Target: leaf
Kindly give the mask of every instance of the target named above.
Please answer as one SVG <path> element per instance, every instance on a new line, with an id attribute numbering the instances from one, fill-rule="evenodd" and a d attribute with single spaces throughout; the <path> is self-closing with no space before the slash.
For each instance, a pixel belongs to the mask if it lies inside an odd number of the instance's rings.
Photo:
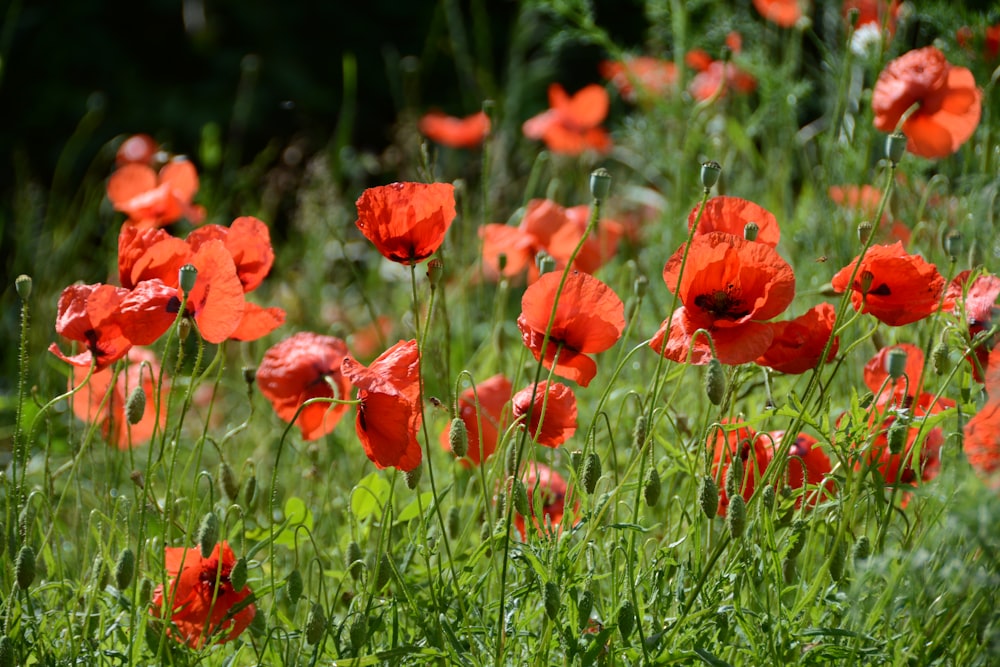
<path id="1" fill-rule="evenodd" d="M 391 486 L 378 472 L 372 472 L 360 481 L 351 491 L 351 512 L 361 522 L 374 515 L 377 518 L 381 518 L 383 509 L 390 496 Z"/>
<path id="2" fill-rule="evenodd" d="M 430 490 L 421 494 L 418 499 L 412 501 L 400 512 L 396 518 L 396 524 L 402 524 L 420 516 L 420 507 L 428 508 L 432 502 L 434 495 Z"/>
<path id="3" fill-rule="evenodd" d="M 287 500 L 283 509 L 284 517 L 280 530 L 275 533 L 273 540 L 275 544 L 280 544 L 292 549 L 295 548 L 296 530 L 299 526 L 303 526 L 310 532 L 313 528 L 314 522 L 313 515 L 302 499 L 292 496 Z M 246 533 L 246 537 L 251 540 L 261 540 L 270 539 L 272 527 L 260 527 Z"/>

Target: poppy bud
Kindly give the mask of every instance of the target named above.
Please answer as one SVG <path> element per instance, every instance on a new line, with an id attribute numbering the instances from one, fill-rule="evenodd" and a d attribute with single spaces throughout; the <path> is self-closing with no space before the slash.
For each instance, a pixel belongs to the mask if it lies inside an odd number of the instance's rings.
<path id="1" fill-rule="evenodd" d="M 256 497 L 257 480 L 255 474 L 251 472 L 251 476 L 247 480 L 246 486 L 244 488 L 244 503 L 247 508 L 252 508 Z"/>
<path id="2" fill-rule="evenodd" d="M 23 546 L 18 553 L 15 563 L 15 578 L 18 585 L 21 590 L 27 590 L 35 579 L 36 569 L 35 554 L 33 549 L 29 546 Z"/>
<path id="3" fill-rule="evenodd" d="M 352 578 L 356 581 L 360 578 L 363 565 L 363 555 L 360 546 L 357 542 L 352 540 L 348 545 L 345 557 L 346 566 Z"/>
<path id="4" fill-rule="evenodd" d="M 761 500 L 761 511 L 769 511 L 774 507 L 775 501 L 775 494 L 774 487 L 770 486 L 766 486 L 762 491 Z"/>
<path id="5" fill-rule="evenodd" d="M 742 536 L 746 526 L 746 507 L 744 499 L 741 495 L 737 495 L 730 498 L 730 502 L 727 510 L 726 521 L 726 526 L 729 533 L 734 540 L 738 539 Z"/>
<path id="6" fill-rule="evenodd" d="M 902 132 L 895 132 L 887 136 L 885 148 L 887 156 L 894 166 L 899 163 L 905 151 L 907 144 L 907 138 Z"/>
<path id="7" fill-rule="evenodd" d="M 242 591 L 246 584 L 248 573 L 248 564 L 245 557 L 240 557 L 234 564 L 230 572 L 230 583 L 234 591 L 238 592 Z"/>
<path id="8" fill-rule="evenodd" d="M 943 375 L 950 370 L 949 347 L 943 340 L 936 345 L 932 351 L 932 362 L 936 374 Z"/>
<path id="9" fill-rule="evenodd" d="M 95 589 L 101 590 L 104 589 L 108 582 L 108 572 L 103 557 L 99 555 L 95 557 L 95 558 L 92 564 L 91 576 L 94 582 Z"/>
<path id="10" fill-rule="evenodd" d="M 258 606 L 256 612 L 249 625 L 249 629 L 254 636 L 261 637 L 267 632 L 267 618 L 266 614 L 262 608 Z"/>
<path id="11" fill-rule="evenodd" d="M 635 626 L 636 617 L 633 605 L 630 600 L 626 599 L 621 604 L 618 610 L 617 619 L 617 626 L 623 640 L 627 642 L 633 631 Z"/>
<path id="12" fill-rule="evenodd" d="M 645 275 L 640 275 L 633 281 L 633 293 L 636 297 L 641 299 L 645 294 L 647 290 L 649 282 Z"/>
<path id="13" fill-rule="evenodd" d="M 953 261 L 956 260 L 963 250 L 963 234 L 957 230 L 952 230 L 945 235 L 944 242 L 944 247 L 946 252 Z"/>
<path id="14" fill-rule="evenodd" d="M 718 487 L 714 478 L 710 475 L 703 475 L 700 481 L 698 492 L 699 504 L 703 512 L 707 518 L 711 519 L 715 517 L 718 509 L 719 499 Z"/>
<path id="15" fill-rule="evenodd" d="M 374 589 L 376 592 L 382 590 L 388 583 L 391 576 L 391 562 L 388 554 L 383 553 L 380 558 L 375 577 L 375 587 Z"/>
<path id="16" fill-rule="evenodd" d="M 543 590 L 543 601 L 546 614 L 551 620 L 557 620 L 560 609 L 560 590 L 557 584 L 551 580 L 545 583 Z"/>
<path id="17" fill-rule="evenodd" d="M 577 599 L 578 623 L 581 630 L 585 628 L 589 622 L 593 607 L 593 593 L 589 590 L 583 590 Z"/>
<path id="18" fill-rule="evenodd" d="M 186 298 L 195 285 L 198 273 L 198 269 L 193 264 L 185 264 L 178 270 L 178 283 L 181 290 Z"/>
<path id="19" fill-rule="evenodd" d="M 125 412 L 128 423 L 132 425 L 138 424 L 142 420 L 146 405 L 146 395 L 142 386 L 136 386 L 130 393 L 126 402 L 125 408 Z"/>
<path id="20" fill-rule="evenodd" d="M 443 263 L 440 259 L 436 258 L 429 261 L 427 265 L 427 276 L 432 288 L 435 288 L 439 284 L 444 273 L 444 268 Z"/>
<path id="21" fill-rule="evenodd" d="M 15 667 L 16 661 L 15 648 L 13 642 L 7 635 L 0 637 L 0 667 Z"/>
<path id="22" fill-rule="evenodd" d="M 907 427 L 901 420 L 896 420 L 889 428 L 887 432 L 888 447 L 891 454 L 900 454 L 903 450 L 906 439 L 907 431 Z M 886 480 L 889 481 L 896 481 L 894 480 Z"/>
<path id="23" fill-rule="evenodd" d="M 639 414 L 634 425 L 632 435 L 632 444 L 635 449 L 641 449 L 644 445 L 647 434 L 647 419 L 645 414 Z"/>
<path id="24" fill-rule="evenodd" d="M 150 600 L 153 588 L 153 581 L 147 578 L 143 578 L 139 584 L 139 604 L 144 607 Z"/>
<path id="25" fill-rule="evenodd" d="M 26 302 L 30 296 L 32 289 L 32 278 L 25 274 L 20 274 L 15 281 L 15 290 L 22 302 Z"/>
<path id="26" fill-rule="evenodd" d="M 889 350 L 885 358 L 884 366 L 886 371 L 892 380 L 897 380 L 904 374 L 907 360 L 907 355 L 904 349 L 897 347 Z"/>
<path id="27" fill-rule="evenodd" d="M 247 385 L 251 385 L 255 383 L 257 368 L 250 366 L 244 366 L 242 369 L 242 373 L 244 381 Z"/>
<path id="28" fill-rule="evenodd" d="M 759 233 L 759 225 L 753 221 L 747 223 L 744 227 L 744 236 L 745 240 L 750 241 L 756 241 Z"/>
<path id="29" fill-rule="evenodd" d="M 553 271 L 556 266 L 556 261 L 551 255 L 544 251 L 539 251 L 536 257 L 536 264 L 540 275 Z"/>
<path id="30" fill-rule="evenodd" d="M 285 582 L 284 591 L 286 597 L 290 604 L 294 606 L 300 598 L 303 592 L 304 586 L 303 578 L 300 571 L 297 568 L 292 570 L 286 578 Z"/>
<path id="31" fill-rule="evenodd" d="M 511 496 L 515 510 L 524 517 L 530 516 L 531 510 L 530 510 L 528 497 L 525 485 L 520 479 L 515 478 L 511 480 Z"/>
<path id="32" fill-rule="evenodd" d="M 584 489 L 588 494 L 592 494 L 596 487 L 597 482 L 602 473 L 600 458 L 596 453 L 592 452 L 587 455 L 583 468 L 582 481 Z"/>
<path id="33" fill-rule="evenodd" d="M 358 616 L 352 622 L 348 630 L 349 636 L 351 641 L 351 645 L 356 653 L 360 651 L 367 639 L 368 631 L 368 626 L 366 618 L 362 616 Z"/>
<path id="34" fill-rule="evenodd" d="M 607 198 L 610 188 L 611 180 L 611 176 L 607 169 L 602 167 L 591 172 L 589 184 L 592 197 L 598 201 L 603 201 Z"/>
<path id="35" fill-rule="evenodd" d="M 234 472 L 227 462 L 221 461 L 219 465 L 218 476 L 218 482 L 229 500 L 235 501 L 238 499 L 239 491 L 239 485 Z"/>
<path id="36" fill-rule="evenodd" d="M 203 558 L 208 558 L 216 545 L 219 537 L 219 522 L 218 518 L 213 511 L 205 514 L 199 526 L 196 537 L 196 540 L 199 545 L 201 554 Z"/>
<path id="37" fill-rule="evenodd" d="M 868 240 L 873 228 L 873 226 L 871 222 L 866 221 L 859 224 L 857 228 L 858 237 L 860 243 L 865 244 Z M 868 289 L 862 289 L 862 293 L 867 293 Z M 865 274 L 869 272 L 861 272 Z"/>
<path id="38" fill-rule="evenodd" d="M 517 473 L 517 442 L 511 442 L 507 449 L 505 464 L 505 472 L 508 477 L 514 477 Z"/>
<path id="39" fill-rule="evenodd" d="M 449 445 L 452 452 L 457 458 L 461 458 L 465 456 L 468 450 L 469 441 L 467 428 L 464 420 L 460 417 L 455 417 L 451 422 L 449 434 Z"/>
<path id="40" fill-rule="evenodd" d="M 704 377 L 705 392 L 711 403 L 715 405 L 720 405 L 723 399 L 726 388 L 726 380 L 722 364 L 717 357 L 712 357 L 707 365 Z"/>
<path id="41" fill-rule="evenodd" d="M 409 471 L 405 471 L 404 476 L 407 488 L 411 490 L 416 489 L 422 476 L 422 466 L 418 464 L 416 467 Z"/>
<path id="42" fill-rule="evenodd" d="M 861 535 L 854 545 L 852 555 L 855 568 L 858 568 L 860 561 L 865 561 L 871 556 L 871 544 L 869 538 L 865 535 Z"/>
<path id="43" fill-rule="evenodd" d="M 829 571 L 832 578 L 835 582 L 839 582 L 843 578 L 844 572 L 844 568 L 846 561 L 846 543 L 842 540 L 835 540 L 835 544 L 832 547 L 830 557 Z"/>
<path id="44" fill-rule="evenodd" d="M 325 613 L 321 604 L 315 603 L 312 607 L 307 617 L 305 629 L 305 635 L 307 643 L 311 645 L 317 645 L 322 638 L 326 627 L 326 618 Z"/>
<path id="45" fill-rule="evenodd" d="M 583 460 L 584 462 L 583 452 L 579 450 L 574 450 L 570 455 L 571 466 L 578 478 L 582 475 Z"/>
<path id="46" fill-rule="evenodd" d="M 456 505 L 449 508 L 447 516 L 447 526 L 448 534 L 451 539 L 457 539 L 461 530 L 461 514 L 459 509 Z"/>
<path id="47" fill-rule="evenodd" d="M 741 490 L 744 474 L 743 461 L 737 456 L 731 459 L 729 465 L 726 470 L 724 481 L 724 489 L 728 497 L 733 497 L 741 494 Z"/>
<path id="48" fill-rule="evenodd" d="M 794 559 L 800 554 L 805 544 L 807 523 L 804 519 L 796 519 L 792 524 L 787 536 L 788 540 L 788 547 L 786 553 L 786 558 Z"/>
<path id="49" fill-rule="evenodd" d="M 649 470 L 644 481 L 643 492 L 645 503 L 650 507 L 655 506 L 661 494 L 661 479 L 654 465 Z"/>
<path id="50" fill-rule="evenodd" d="M 114 575 L 115 585 L 120 591 L 124 591 L 131 583 L 133 579 L 135 570 L 135 557 L 133 551 L 126 547 L 120 553 L 116 561 Z"/>
<path id="51" fill-rule="evenodd" d="M 709 161 L 702 163 L 700 174 L 701 182 L 705 190 L 709 190 L 718 182 L 721 172 L 721 165 L 715 161 Z"/>

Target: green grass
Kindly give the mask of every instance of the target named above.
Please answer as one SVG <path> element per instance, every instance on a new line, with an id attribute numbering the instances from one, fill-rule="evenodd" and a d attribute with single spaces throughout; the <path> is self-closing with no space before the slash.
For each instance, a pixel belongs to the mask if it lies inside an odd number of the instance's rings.
<path id="1" fill-rule="evenodd" d="M 502 78 L 478 74 L 492 99 L 493 134 L 481 152 L 422 146 L 413 120 L 421 111 L 402 100 L 393 148 L 378 156 L 349 146 L 350 101 L 337 135 L 290 176 L 273 147 L 242 166 L 225 162 L 209 131 L 203 147 L 188 147 L 205 168 L 199 197 L 211 222 L 227 224 L 237 215 L 255 215 L 272 225 L 276 264 L 253 300 L 286 309 L 287 323 L 264 340 L 211 346 L 192 335 L 180 346 L 173 331 L 153 346 L 170 378 L 167 425 L 147 444 L 124 452 L 106 445 L 100 428 L 76 420 L 65 396 L 69 368 L 44 350 L 53 340 L 57 295 L 72 282 L 116 282 L 118 215 L 104 197 L 116 140 L 95 156 L 78 188 L 45 190 L 23 172 L 8 218 L 20 270 L 33 276 L 33 294 L 22 304 L 11 288 L 4 292 L 3 471 L 0 551 L 0 655 L 13 664 L 63 665 L 696 664 L 987 665 L 1000 651 L 1000 539 L 995 532 L 1000 500 L 975 474 L 962 454 L 962 427 L 983 399 L 959 348 L 962 324 L 945 315 L 894 328 L 846 309 L 836 362 L 805 375 L 766 374 L 753 363 L 725 370 L 727 390 L 719 406 L 704 395 L 703 368 L 658 360 L 647 344 L 674 300 L 661 278 L 664 263 L 686 238 L 687 213 L 703 198 L 699 164 L 711 158 L 723 166 L 716 193 L 744 197 L 774 212 L 782 228 L 779 252 L 795 269 L 797 294 L 785 317 L 796 317 L 823 300 L 839 303 L 829 279 L 859 253 L 859 213 L 835 206 L 826 192 L 835 184 L 893 186 L 886 209 L 912 231 L 909 247 L 950 275 L 971 267 L 996 271 L 998 93 L 987 64 L 954 44 L 955 28 L 986 23 L 940 4 L 910 16 L 883 53 L 851 55 L 837 9 L 818 2 L 812 25 L 786 31 L 763 22 L 747 3 L 647 3 L 649 51 L 678 59 L 695 46 L 719 56 L 727 31 L 740 26 L 744 50 L 733 59 L 758 79 L 757 92 L 698 104 L 680 91 L 633 107 L 612 94 L 613 152 L 606 157 L 553 155 L 521 136 L 520 123 L 541 110 L 559 58 L 575 45 L 623 54 L 586 3 L 523 3 Z M 539 447 L 513 429 L 481 468 L 466 467 L 437 444 L 450 421 L 456 387 L 503 371 L 518 390 L 539 372 L 516 327 L 524 284 L 492 283 L 481 274 L 479 225 L 517 219 L 530 198 L 547 196 L 566 206 L 590 203 L 589 174 L 600 165 L 613 174 L 604 216 L 621 218 L 651 200 L 660 206 L 597 275 L 625 301 L 628 324 L 622 340 L 598 357 L 598 376 L 588 388 L 576 387 L 580 428 L 558 449 Z M 339 335 L 351 346 L 378 316 L 388 316 L 391 330 L 366 362 L 397 340 L 421 336 L 424 410 L 422 477 L 373 468 L 355 435 L 353 408 L 329 436 L 305 443 L 245 378 L 270 345 L 300 330 Z M 984 93 L 981 126 L 958 154 L 935 162 L 907 155 L 892 169 L 871 120 L 870 89 L 885 63 L 908 48 L 933 24 L 952 63 L 972 68 Z M 908 341 L 929 352 L 942 338 L 952 343 L 950 371 L 926 374 L 925 389 L 957 402 L 931 423 L 944 437 L 939 475 L 912 489 L 888 489 L 876 473 L 854 466 L 873 437 L 862 367 L 881 345 Z M 149 590 L 164 581 L 163 547 L 197 547 L 199 524 L 213 513 L 237 557 L 244 557 L 259 616 L 235 641 L 193 651 L 173 641 L 150 613 Z M 712 466 L 705 439 L 717 422 L 740 418 L 758 431 L 801 430 L 818 439 L 834 463 L 834 496 L 813 509 L 798 508 L 775 472 L 748 502 L 742 531 L 701 511 L 699 485 Z M 354 201 L 366 186 L 394 179 L 457 182 L 459 214 L 441 251 L 446 276 L 433 290 L 421 264 L 414 273 L 388 262 L 356 231 Z M 497 503 L 511 471 L 532 460 L 552 465 L 568 481 L 567 521 L 554 533 L 518 539 L 510 503 Z M 448 15 L 450 55 L 464 77 L 486 66 Z M 589 492 L 575 460 L 597 456 L 602 472 Z M 953 263 L 940 243 L 948 231 L 962 232 L 965 249 Z M 135 576 L 116 582 L 116 564 L 123 549 L 135 555 Z M 488 24 L 480 15 L 466 27 L 481 45 Z"/>

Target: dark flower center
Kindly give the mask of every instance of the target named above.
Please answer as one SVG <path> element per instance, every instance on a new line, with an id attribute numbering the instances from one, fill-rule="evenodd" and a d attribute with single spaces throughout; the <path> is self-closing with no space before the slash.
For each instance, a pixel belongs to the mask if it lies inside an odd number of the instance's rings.
<path id="1" fill-rule="evenodd" d="M 746 308 L 739 296 L 739 289 L 731 283 L 723 290 L 717 290 L 710 294 L 701 294 L 695 297 L 694 304 L 701 309 L 716 318 L 724 318 L 739 319 L 749 314 L 750 310 Z"/>

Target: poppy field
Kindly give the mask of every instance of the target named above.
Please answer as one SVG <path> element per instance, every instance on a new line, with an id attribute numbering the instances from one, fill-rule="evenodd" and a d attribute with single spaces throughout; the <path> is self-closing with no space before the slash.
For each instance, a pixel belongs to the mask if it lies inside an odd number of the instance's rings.
<path id="1" fill-rule="evenodd" d="M 481 61 L 489 22 L 444 11 L 459 94 L 448 101 L 402 96 L 386 148 L 352 146 L 348 76 L 336 133 L 324 146 L 280 145 L 238 162 L 219 134 L 205 131 L 199 145 L 172 144 L 169 128 L 146 127 L 105 139 L 68 198 L 49 193 L 22 170 L 3 235 L 16 268 L 4 290 L 6 350 L 0 394 L 0 665 L 991 665 L 1000 653 L 1000 121 L 1000 14 L 899 0 L 662 2 L 628 5 L 646 22 L 641 40 L 626 45 L 588 1 L 519 2 L 500 76 Z M 403 91 L 421 62 L 407 55 L 396 71 Z M 592 56 L 585 67 L 565 55 L 579 46 Z"/>

